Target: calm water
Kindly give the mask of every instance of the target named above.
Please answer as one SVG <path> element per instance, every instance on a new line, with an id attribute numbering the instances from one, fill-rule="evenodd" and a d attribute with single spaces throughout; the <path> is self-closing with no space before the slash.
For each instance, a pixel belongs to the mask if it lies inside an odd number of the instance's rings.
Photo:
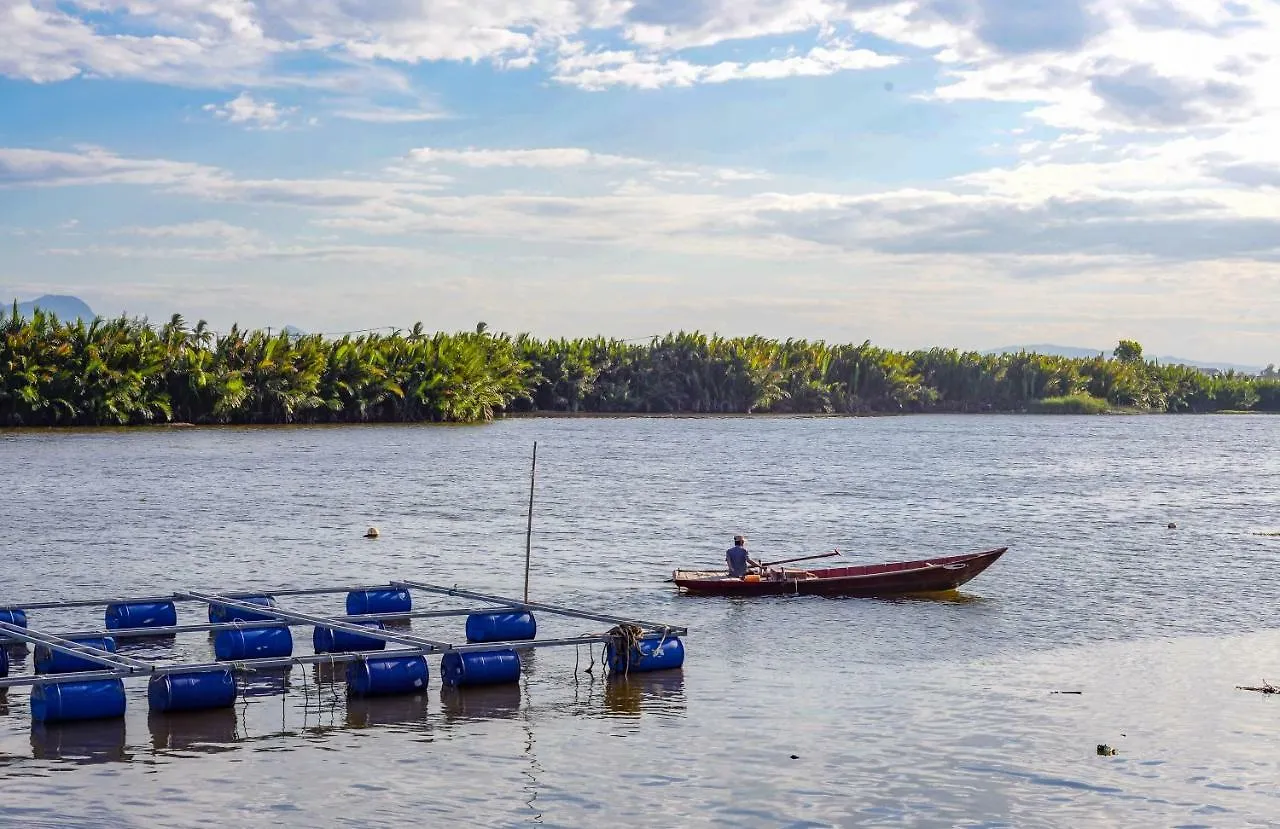
<path id="1" fill-rule="evenodd" d="M 687 663 L 679 673 L 608 683 L 587 649 L 541 649 L 528 661 L 520 687 L 459 696 L 441 692 L 436 658 L 427 695 L 369 702 L 345 699 L 340 673 L 315 667 L 255 677 L 235 710 L 191 717 L 148 716 L 143 682 L 132 680 L 125 722 L 33 728 L 25 689 L 0 697 L 0 824 L 28 826 L 392 826 L 449 821 L 488 826 L 1273 826 L 1280 822 L 1280 699 L 1235 689 L 1280 679 L 1280 539 L 1261 534 L 1280 530 L 1280 418 L 1254 417 L 968 418 L 523 420 L 482 427 L 389 427 L 0 434 L 0 601 L 416 579 L 517 596 L 521 589 L 529 452 L 540 442 L 532 591 L 534 598 L 687 624 Z M 766 559 L 839 549 L 856 562 L 1011 547 L 1009 554 L 952 600 L 713 599 L 678 596 L 664 580 L 676 566 L 717 566 L 735 531 Z M 207 633 L 125 651 L 156 659 L 208 657 Z M 34 612 L 31 623 L 62 631 L 99 625 L 100 615 Z M 606 625 L 540 616 L 540 635 L 600 632 Z M 462 620 L 414 620 L 415 632 L 461 640 Z M 288 603 L 304 609 L 342 612 L 339 596 Z M 1097 756 L 1100 742 L 1118 748 L 1116 757 Z M 371 523 L 383 537 L 360 538 Z"/>

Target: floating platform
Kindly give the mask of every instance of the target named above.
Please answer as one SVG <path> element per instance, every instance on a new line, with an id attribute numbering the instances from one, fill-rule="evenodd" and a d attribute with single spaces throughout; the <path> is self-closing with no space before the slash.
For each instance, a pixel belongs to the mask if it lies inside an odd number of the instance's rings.
<path id="1" fill-rule="evenodd" d="M 683 666 L 686 628 L 413 581 L 386 584 L 245 591 L 183 591 L 164 596 L 0 604 L 0 689 L 30 685 L 32 722 L 55 722 L 122 717 L 126 710 L 125 680 L 146 677 L 148 702 L 152 712 L 209 710 L 233 706 L 244 675 L 271 669 L 291 669 L 294 665 L 345 663 L 348 694 L 353 697 L 422 693 L 430 680 L 428 657 L 439 655 L 442 686 L 497 685 L 518 682 L 522 667 L 520 651 L 530 648 L 604 645 L 606 666 L 616 675 L 668 670 Z M 207 631 L 212 635 L 213 661 L 193 663 L 168 663 L 137 659 L 118 652 L 119 641 Z M 34 624 L 47 611 L 104 606 L 104 628 L 54 633 Z M 387 627 L 388 622 L 466 616 L 464 641 L 445 641 Z M 536 614 L 611 624 L 609 632 L 538 640 Z M 345 614 L 319 615 L 289 609 L 279 604 L 282 598 L 346 593 Z M 414 593 L 459 598 L 482 603 L 482 607 L 414 610 Z M 9 645 L 25 644 L 35 648 L 34 674 L 10 677 Z M 292 628 L 312 627 L 313 654 L 296 655 Z M 204 606 L 209 622 L 182 624 L 177 612 L 180 605 Z"/>

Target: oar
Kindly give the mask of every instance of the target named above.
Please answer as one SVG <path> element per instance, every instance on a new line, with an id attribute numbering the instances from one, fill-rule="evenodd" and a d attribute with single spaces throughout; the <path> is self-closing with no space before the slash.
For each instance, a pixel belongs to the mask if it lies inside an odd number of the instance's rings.
<path id="1" fill-rule="evenodd" d="M 812 560 L 841 555 L 838 549 L 832 552 L 821 554 L 800 557 L 784 560 L 769 562 L 761 562 L 762 567 L 770 567 L 783 564 Z"/>

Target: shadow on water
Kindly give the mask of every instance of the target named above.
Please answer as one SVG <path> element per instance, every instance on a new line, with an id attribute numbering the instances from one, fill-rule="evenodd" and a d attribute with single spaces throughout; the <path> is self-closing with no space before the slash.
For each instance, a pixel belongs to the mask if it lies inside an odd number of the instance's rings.
<path id="1" fill-rule="evenodd" d="M 240 740 L 239 719 L 234 707 L 207 711 L 160 713 L 153 712 L 148 715 L 148 724 L 151 735 L 153 748 L 160 751 L 189 751 L 201 753 L 215 753 L 230 750 L 232 744 Z"/>
<path id="2" fill-rule="evenodd" d="M 521 687 L 517 684 L 500 685 L 465 688 L 442 687 L 440 691 L 442 708 L 447 723 L 495 719 L 513 719 L 519 714 L 522 698 Z"/>
<path id="3" fill-rule="evenodd" d="M 126 750 L 126 725 L 123 719 L 102 720 L 59 723 L 33 723 L 30 736 L 33 758 L 39 760 L 56 760 L 83 765 L 130 761 L 132 757 Z"/>

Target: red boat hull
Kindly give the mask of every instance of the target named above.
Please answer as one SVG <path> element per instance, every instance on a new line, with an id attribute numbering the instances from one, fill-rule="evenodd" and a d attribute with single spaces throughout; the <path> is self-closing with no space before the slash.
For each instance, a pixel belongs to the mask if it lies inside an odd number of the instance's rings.
<path id="1" fill-rule="evenodd" d="M 730 596 L 813 595 L 869 597 L 953 591 L 980 574 L 1003 555 L 1008 548 L 1002 547 L 985 552 L 903 562 L 820 569 L 783 568 L 782 578 L 763 577 L 757 582 L 728 577 L 726 572 L 675 571 L 672 580 L 680 589 L 693 594 Z"/>

